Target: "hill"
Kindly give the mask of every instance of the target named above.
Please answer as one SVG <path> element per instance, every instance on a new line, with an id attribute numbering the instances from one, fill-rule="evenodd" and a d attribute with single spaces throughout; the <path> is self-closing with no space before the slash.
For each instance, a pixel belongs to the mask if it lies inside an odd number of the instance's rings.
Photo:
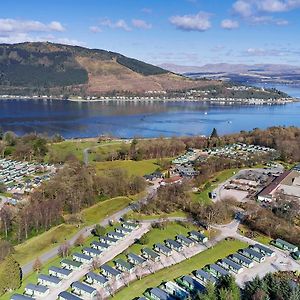
<path id="1" fill-rule="evenodd" d="M 200 87 L 210 85 L 221 84 L 217 81 L 195 80 L 178 75 L 159 67 L 113 52 L 76 46 L 48 43 L 38 43 L 0 44 L 0 94 L 31 94 L 35 93 L 58 94 L 73 94 L 82 95 L 87 94 L 92 95 L 109 94 L 117 92 L 143 93 L 147 91 L 169 91 Z"/>

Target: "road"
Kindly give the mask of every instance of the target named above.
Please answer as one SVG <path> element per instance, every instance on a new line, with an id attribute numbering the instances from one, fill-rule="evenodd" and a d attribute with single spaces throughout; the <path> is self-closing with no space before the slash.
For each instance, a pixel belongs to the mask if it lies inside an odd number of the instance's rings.
<path id="1" fill-rule="evenodd" d="M 146 203 L 147 199 L 154 197 L 159 186 L 158 182 L 153 185 L 147 188 L 147 195 L 142 198 L 136 203 L 129 206 L 119 211 L 112 215 L 108 216 L 103 220 L 98 223 L 102 226 L 107 226 L 110 220 L 119 220 L 121 217 L 130 212 L 135 208 L 142 204 L 142 203 Z M 89 237 L 93 228 L 94 228 L 96 224 L 89 226 L 83 228 L 74 235 L 73 237 L 66 241 L 72 246 L 75 242 L 77 238 L 81 235 L 85 238 Z M 43 264 L 48 261 L 55 258 L 58 254 L 59 245 L 53 248 L 39 256 L 40 260 Z M 34 260 L 22 266 L 23 275 L 26 275 L 33 271 Z"/>

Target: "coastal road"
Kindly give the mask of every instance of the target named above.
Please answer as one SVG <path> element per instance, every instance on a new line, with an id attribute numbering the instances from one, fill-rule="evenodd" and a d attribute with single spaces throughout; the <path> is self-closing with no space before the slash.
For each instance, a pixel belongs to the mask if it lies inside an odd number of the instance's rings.
<path id="1" fill-rule="evenodd" d="M 153 185 L 147 188 L 147 195 L 143 197 L 137 202 L 107 217 L 99 223 L 102 226 L 107 226 L 110 220 L 119 220 L 121 217 L 130 212 L 136 207 L 144 203 L 150 198 L 155 196 L 158 187 L 160 186 L 158 182 Z M 89 226 L 83 228 L 74 235 L 73 237 L 66 241 L 72 246 L 73 246 L 77 238 L 82 235 L 86 238 L 90 236 L 92 230 L 96 224 Z M 59 245 L 42 254 L 39 258 L 42 264 L 48 261 L 55 258 L 58 254 Z M 35 260 L 21 266 L 23 275 L 26 275 L 32 272 Z"/>

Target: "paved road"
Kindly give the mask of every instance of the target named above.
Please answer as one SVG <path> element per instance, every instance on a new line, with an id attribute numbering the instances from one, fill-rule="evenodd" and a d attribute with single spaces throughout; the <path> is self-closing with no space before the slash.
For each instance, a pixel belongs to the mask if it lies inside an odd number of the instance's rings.
<path id="1" fill-rule="evenodd" d="M 156 193 L 159 184 L 157 183 L 152 186 L 148 187 L 147 191 L 147 195 L 141 199 L 136 203 L 125 208 L 106 218 L 99 223 L 102 226 L 107 226 L 110 220 L 119 220 L 123 216 L 133 210 L 133 209 L 146 202 L 149 196 L 153 198 Z M 66 241 L 71 245 L 75 245 L 74 244 L 77 238 L 82 235 L 86 238 L 91 235 L 92 230 L 96 224 L 89 226 L 85 227 L 75 234 L 72 238 Z M 59 245 L 40 255 L 39 258 L 42 263 L 44 263 L 56 257 L 58 253 Z M 34 260 L 22 266 L 23 275 L 29 274 L 33 270 Z"/>

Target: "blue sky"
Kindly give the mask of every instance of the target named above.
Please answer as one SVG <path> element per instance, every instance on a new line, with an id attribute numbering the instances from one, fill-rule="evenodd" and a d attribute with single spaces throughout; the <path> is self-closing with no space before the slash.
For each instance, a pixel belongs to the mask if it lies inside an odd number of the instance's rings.
<path id="1" fill-rule="evenodd" d="M 10 43 L 26 41 L 48 41 L 82 45 L 87 47 L 104 49 L 114 51 L 155 64 L 172 63 L 183 65 L 203 65 L 209 63 L 278 63 L 300 65 L 300 0 L 71 0 L 12 0 L 1 3 L 0 18 L 0 43 Z"/>

